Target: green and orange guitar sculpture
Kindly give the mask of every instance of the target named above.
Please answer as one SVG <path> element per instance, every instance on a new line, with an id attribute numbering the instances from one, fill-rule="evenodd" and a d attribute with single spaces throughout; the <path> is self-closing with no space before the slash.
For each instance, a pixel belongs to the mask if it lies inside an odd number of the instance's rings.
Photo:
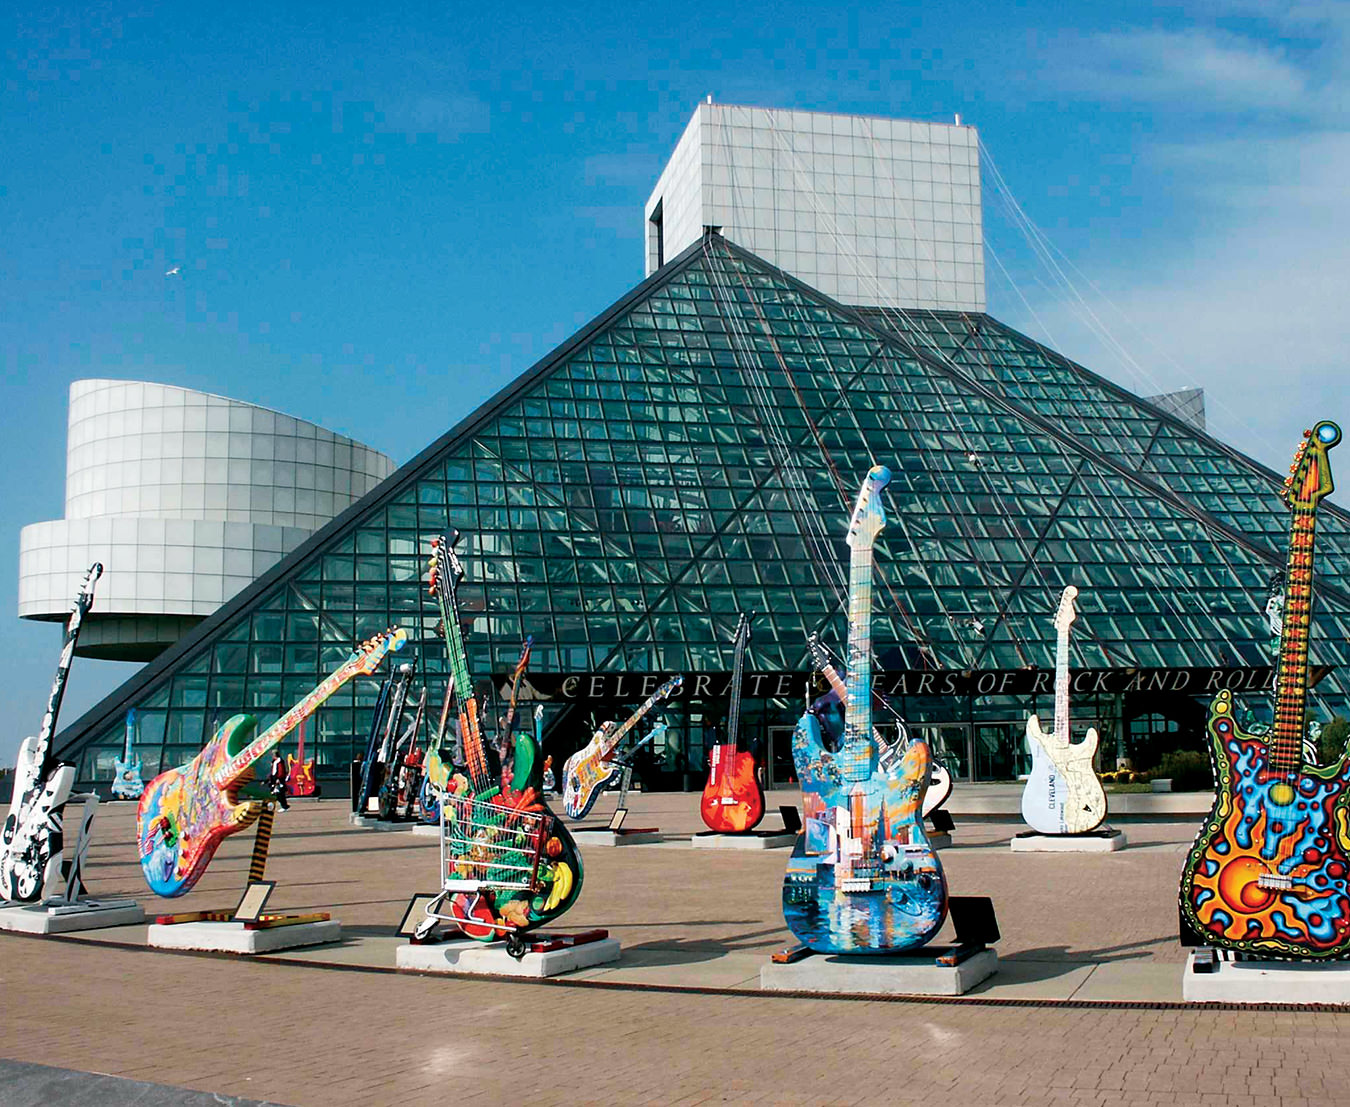
<path id="1" fill-rule="evenodd" d="M 428 906 L 417 936 L 427 937 L 439 922 L 457 927 L 465 936 L 484 941 L 506 938 L 508 951 L 523 951 L 522 935 L 560 916 L 574 903 L 582 885 L 582 864 L 571 835 L 546 806 L 542 784 L 543 763 L 534 736 L 517 734 L 498 772 L 490 766 L 468 670 L 459 616 L 456 588 L 464 572 L 453 547 L 457 532 L 448 541 L 443 535 L 432 541 L 429 590 L 438 602 L 456 699 L 464 764 L 451 767 L 441 800 L 441 893 Z"/>
<path id="2" fill-rule="evenodd" d="M 1223 690 L 1211 704 L 1208 728 L 1216 786 L 1215 803 L 1187 857 L 1180 887 L 1180 907 L 1185 924 L 1207 944 L 1260 957 L 1305 960 L 1350 958 L 1350 750 L 1330 767 L 1304 764 L 1303 743 L 1308 671 L 1315 521 L 1317 504 L 1334 489 L 1327 454 L 1342 438 L 1336 423 L 1323 421 L 1306 433 L 1282 495 L 1292 514 L 1274 723 L 1266 736 L 1246 734 L 1237 724 L 1232 693 Z"/>
<path id="3" fill-rule="evenodd" d="M 249 739 L 258 724 L 256 718 L 248 714 L 233 715 L 190 763 L 160 774 L 147 787 L 140 801 L 137 816 L 137 837 L 141 866 L 150 890 L 163 897 L 178 897 L 190 891 L 209 864 L 221 842 L 254 822 L 262 814 L 263 802 L 238 798 L 239 789 L 254 778 L 254 764 L 301 722 L 314 713 L 323 702 L 354 677 L 373 673 L 389 651 L 400 649 L 406 641 L 406 631 L 399 629 L 381 633 L 359 646 L 340 667 L 257 738 Z"/>

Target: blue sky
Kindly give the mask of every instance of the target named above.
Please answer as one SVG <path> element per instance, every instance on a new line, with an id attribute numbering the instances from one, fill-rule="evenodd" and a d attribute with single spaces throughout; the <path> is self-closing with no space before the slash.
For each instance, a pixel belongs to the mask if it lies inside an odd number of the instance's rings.
<path id="1" fill-rule="evenodd" d="M 1303 427 L 1325 414 L 1347 420 L 1343 367 L 1350 331 L 1346 181 L 1350 176 L 1346 65 L 1350 4 L 1242 1 L 1190 5 L 862 3 L 835 17 L 818 4 L 744 1 L 721 11 L 622 4 L 404 6 L 396 17 L 341 3 L 232 6 L 227 17 L 170 5 L 9 8 L 0 17 L 0 93 L 5 155 L 0 160 L 0 461 L 10 476 L 0 503 L 0 644 L 11 664 L 0 697 L 0 757 L 37 727 L 56 656 L 57 631 L 15 617 L 19 527 L 62 514 L 66 393 L 69 381 L 94 375 L 153 380 L 216 392 L 299 415 L 368 443 L 402 462 L 642 278 L 642 205 L 697 100 L 880 114 L 974 124 L 1011 195 L 1052 244 L 1068 289 L 1020 233 L 985 165 L 990 312 L 1139 392 L 1204 385 L 1216 434 L 1279 468 Z M 67 723 L 130 670 L 116 664 L 77 662 L 64 714 Z"/>

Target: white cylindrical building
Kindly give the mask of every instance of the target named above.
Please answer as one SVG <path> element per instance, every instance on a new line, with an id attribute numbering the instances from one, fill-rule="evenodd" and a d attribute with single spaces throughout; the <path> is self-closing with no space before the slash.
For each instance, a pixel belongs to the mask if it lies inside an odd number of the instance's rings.
<path id="1" fill-rule="evenodd" d="M 20 541 L 19 616 L 39 620 L 64 620 L 87 567 L 96 560 L 105 565 L 94 608 L 80 633 L 79 654 L 119 660 L 150 660 L 393 471 L 393 461 L 375 450 L 309 422 L 224 397 L 156 383 L 95 379 L 73 382 L 70 391 L 65 518 L 24 526 Z"/>

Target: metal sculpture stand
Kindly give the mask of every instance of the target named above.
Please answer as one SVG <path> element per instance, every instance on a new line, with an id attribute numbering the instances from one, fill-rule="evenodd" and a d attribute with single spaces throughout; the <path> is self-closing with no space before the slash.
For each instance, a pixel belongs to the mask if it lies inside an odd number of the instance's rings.
<path id="1" fill-rule="evenodd" d="M 207 910 L 158 915 L 149 929 L 148 945 L 162 948 L 204 950 L 243 953 L 259 953 L 339 941 L 342 927 L 326 912 L 298 914 L 284 913 L 265 913 L 263 909 L 277 882 L 264 880 L 276 810 L 275 800 L 258 801 L 260 810 L 244 893 L 234 910 Z"/>
<path id="2" fill-rule="evenodd" d="M 84 879 L 84 869 L 99 801 L 96 793 L 82 793 L 70 796 L 62 808 L 61 817 L 66 818 L 74 805 L 79 805 L 81 817 L 74 845 L 62 865 L 63 890 L 38 904 L 22 904 L 0 907 L 0 929 L 42 934 L 63 933 L 115 926 L 144 923 L 145 912 L 136 901 L 128 898 L 103 899 L 89 896 Z"/>

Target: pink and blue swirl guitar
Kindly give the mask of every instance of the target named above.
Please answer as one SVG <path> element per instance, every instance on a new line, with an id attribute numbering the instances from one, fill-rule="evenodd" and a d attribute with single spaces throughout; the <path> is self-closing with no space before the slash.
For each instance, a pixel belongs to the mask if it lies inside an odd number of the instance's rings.
<path id="1" fill-rule="evenodd" d="M 876 466 L 866 475 L 849 526 L 847 540 L 851 550 L 847 701 L 844 732 L 837 750 L 831 751 L 824 742 L 819 721 L 809 711 L 794 730 L 793 753 L 803 792 L 804 831 L 797 838 L 784 880 L 783 902 L 786 925 L 803 945 L 820 952 L 855 954 L 896 953 L 923 945 L 939 931 L 947 911 L 946 885 L 940 863 L 923 830 L 921 809 L 930 774 L 931 753 L 926 743 L 912 740 L 901 755 L 882 768 L 871 719 L 871 627 L 873 543 L 886 522 L 880 493 L 891 477 L 886 467 Z"/>

